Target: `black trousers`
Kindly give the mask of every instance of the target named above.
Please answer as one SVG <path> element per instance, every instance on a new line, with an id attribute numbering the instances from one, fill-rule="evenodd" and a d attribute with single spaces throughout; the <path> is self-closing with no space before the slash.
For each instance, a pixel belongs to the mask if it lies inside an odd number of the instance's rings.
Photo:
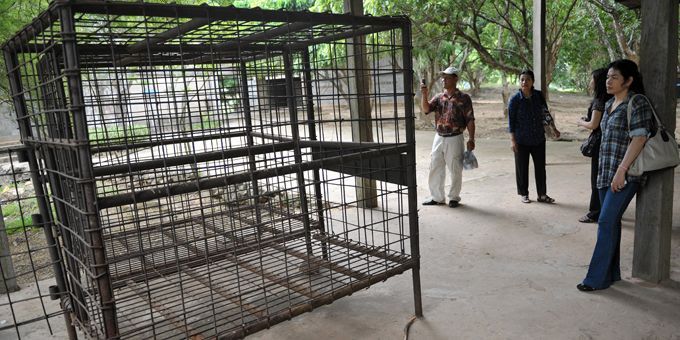
<path id="1" fill-rule="evenodd" d="M 597 187 L 597 180 L 599 168 L 599 153 L 595 153 L 591 158 L 591 195 L 589 205 L 589 211 L 586 215 L 590 218 L 597 221 L 599 217 L 601 206 L 599 194 L 599 191 Z"/>
<path id="2" fill-rule="evenodd" d="M 529 195 L 528 187 L 529 183 L 529 156 L 533 159 L 537 193 L 539 197 L 545 195 L 547 191 L 546 186 L 546 171 L 545 167 L 546 161 L 546 142 L 540 143 L 542 144 L 530 146 L 517 144 L 517 151 L 515 153 L 516 178 L 518 195 Z"/>

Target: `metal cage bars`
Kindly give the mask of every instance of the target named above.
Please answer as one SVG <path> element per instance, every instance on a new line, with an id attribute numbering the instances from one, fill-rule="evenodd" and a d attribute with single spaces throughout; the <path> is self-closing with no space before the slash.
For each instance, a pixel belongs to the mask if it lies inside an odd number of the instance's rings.
<path id="1" fill-rule="evenodd" d="M 421 316 L 412 98 L 410 27 L 405 18 L 366 18 L 323 14 L 213 8 L 205 6 L 180 6 L 77 1 L 54 3 L 49 11 L 4 45 L 6 59 L 20 53 L 41 55 L 48 60 L 31 73 L 34 91 L 21 88 L 19 72 L 34 67 L 35 62 L 8 63 L 9 74 L 19 77 L 14 92 L 15 103 L 25 106 L 26 99 L 39 109 L 23 116 L 22 140 L 37 149 L 46 166 L 65 256 L 70 309 L 89 335 L 109 338 L 207 334 L 240 337 L 350 293 L 408 269 L 413 269 L 416 314 Z M 208 65 L 206 80 L 226 69 L 237 81 L 234 94 L 220 88 L 218 103 L 233 97 L 241 104 L 228 108 L 240 115 L 236 120 L 225 118 L 216 126 L 202 120 L 183 130 L 169 108 L 165 118 L 142 110 L 138 121 L 167 120 L 157 133 L 141 134 L 114 115 L 108 121 L 123 125 L 121 129 L 97 131 L 97 108 L 127 107 L 135 96 L 119 91 L 131 72 L 150 74 L 144 81 L 166 81 L 161 95 L 140 93 L 141 102 L 158 108 L 166 104 L 176 109 L 179 102 L 169 97 L 188 92 L 189 73 L 198 74 L 191 65 Z M 338 80 L 352 81 L 358 71 L 341 62 L 350 55 L 338 55 L 337 46 L 353 46 L 351 38 L 392 31 L 389 43 L 361 43 L 378 50 L 383 46 L 393 60 L 400 51 L 403 65 L 402 91 L 374 88 L 374 104 L 384 96 L 393 98 L 392 108 L 385 117 L 343 118 L 338 92 L 321 95 L 319 76 L 325 73 Z M 156 16 L 175 17 L 171 24 L 160 21 L 153 34 L 119 44 L 104 40 L 100 47 L 80 43 L 79 22 L 89 20 L 80 11 L 103 16 L 104 29 L 126 15 L 142 15 L 142 25 Z M 397 204 L 396 213 L 385 210 L 377 214 L 349 205 L 363 200 L 348 195 L 347 185 L 363 190 L 364 184 L 349 183 L 361 177 L 380 181 L 379 195 L 382 205 Z M 248 74 L 275 82 L 277 75 L 285 79 L 285 107 L 274 105 L 278 96 L 250 89 Z M 371 123 L 380 142 L 345 142 L 348 120 L 350 125 Z M 232 40 L 206 33 L 201 27 L 227 28 L 229 19 L 241 23 L 249 33 Z M 396 83 L 395 68 L 380 68 L 379 52 L 361 68 L 378 80 L 385 74 Z M 215 282 L 235 270 L 238 292 L 215 290 Z M 196 303 L 212 305 L 211 326 L 190 321 L 191 315 L 200 315 Z M 317 68 L 318 54 L 310 58 L 310 49 L 331 45 L 327 71 Z M 140 314 L 139 307 L 148 308 L 148 328 L 126 324 L 131 316 Z M 204 297 L 188 298 L 182 283 L 190 277 L 187 287 L 208 287 Z M 165 300 L 154 293 L 167 290 L 174 282 L 180 286 L 176 300 Z M 218 317 L 228 303 L 239 305 L 240 317 Z M 256 31 L 248 20 L 286 22 Z M 45 34 L 47 18 L 59 21 L 61 32 Z M 118 90 L 110 101 L 99 92 L 113 76 L 110 88 Z M 314 110 L 330 101 L 331 120 Z M 233 187 L 250 184 L 244 197 L 233 196 Z M 394 124 L 394 142 L 386 142 L 384 127 Z M 213 190 L 225 189 L 226 205 L 213 197 Z M 182 90 L 166 90 L 176 80 L 185 83 Z M 228 320 L 241 324 L 235 329 L 219 325 Z M 405 140 L 400 139 L 399 122 L 404 120 Z M 314 26 L 338 24 L 339 30 L 327 27 L 314 31 Z M 190 44 L 192 31 L 204 45 Z M 272 313 L 262 311 L 276 310 L 284 300 L 289 308 Z M 192 108 L 201 118 L 207 107 Z M 330 124 L 336 135 L 323 134 Z M 398 224 L 398 231 L 390 231 L 392 220 Z M 340 194 L 340 203 L 332 203 L 331 197 Z M 366 94 L 350 93 L 350 101 Z M 281 286 L 289 293 L 276 297 Z M 403 99 L 404 117 L 397 113 Z M 252 203 L 246 206 L 237 203 L 244 199 Z M 402 255 L 389 251 L 395 246 Z M 163 67 L 180 64 L 180 69 Z M 147 71 L 133 70 L 147 65 Z"/>

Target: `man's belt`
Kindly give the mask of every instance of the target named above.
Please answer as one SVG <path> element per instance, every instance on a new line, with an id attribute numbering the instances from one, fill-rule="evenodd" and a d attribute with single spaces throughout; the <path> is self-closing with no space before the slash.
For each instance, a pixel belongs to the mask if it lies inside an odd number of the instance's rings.
<path id="1" fill-rule="evenodd" d="M 463 133 L 463 131 L 456 131 L 458 132 L 446 133 L 447 134 L 437 133 L 442 137 L 450 137 L 459 135 Z"/>

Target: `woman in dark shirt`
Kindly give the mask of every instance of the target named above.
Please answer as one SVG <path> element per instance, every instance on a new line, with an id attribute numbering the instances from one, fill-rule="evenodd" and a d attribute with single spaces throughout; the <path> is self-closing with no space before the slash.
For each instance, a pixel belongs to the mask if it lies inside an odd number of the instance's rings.
<path id="1" fill-rule="evenodd" d="M 511 148 L 515 156 L 516 175 L 517 189 L 523 203 L 530 203 L 528 188 L 529 156 L 533 159 L 535 171 L 535 177 L 539 202 L 553 203 L 554 199 L 547 195 L 545 163 L 546 159 L 545 152 L 546 142 L 543 124 L 544 120 L 544 113 L 547 109 L 547 105 L 541 92 L 533 88 L 534 76 L 533 71 L 525 70 L 520 75 L 520 90 L 509 100 L 509 130 L 511 137 Z M 561 133 L 555 128 L 555 134 L 558 139 Z"/>
<path id="2" fill-rule="evenodd" d="M 577 125 L 591 130 L 596 137 L 597 141 L 591 157 L 591 195 L 589 205 L 589 212 L 578 220 L 579 222 L 586 223 L 596 223 L 599 217 L 600 209 L 600 201 L 599 194 L 596 183 L 597 181 L 599 158 L 599 150 L 601 135 L 600 124 L 604 109 L 605 103 L 613 96 L 607 93 L 606 86 L 607 68 L 601 68 L 592 72 L 589 88 L 593 95 L 593 99 L 589 106 L 586 119 L 577 121 Z"/>
<path id="3" fill-rule="evenodd" d="M 621 280 L 620 267 L 621 217 L 640 186 L 641 176 L 632 176 L 627 174 L 628 169 L 638 156 L 654 128 L 652 109 L 647 100 L 640 95 L 633 98 L 633 94 L 645 94 L 641 76 L 635 63 L 625 59 L 612 62 L 608 68 L 606 87 L 608 92 L 614 96 L 606 103 L 604 114 L 601 123 L 602 135 L 597 183 L 601 204 L 601 210 L 598 222 L 597 240 L 585 279 L 576 286 L 578 290 L 587 292 L 607 288 L 615 282 Z M 630 122 L 628 121 L 627 112 L 629 105 L 631 110 Z"/>

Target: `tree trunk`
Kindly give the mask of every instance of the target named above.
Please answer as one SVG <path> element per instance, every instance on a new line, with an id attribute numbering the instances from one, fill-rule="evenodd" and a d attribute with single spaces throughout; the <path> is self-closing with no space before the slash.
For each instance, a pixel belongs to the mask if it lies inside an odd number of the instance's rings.
<path id="1" fill-rule="evenodd" d="M 506 119 L 508 116 L 508 110 L 509 94 L 510 92 L 509 87 L 509 83 L 507 79 L 507 75 L 505 72 L 501 72 L 501 77 L 503 88 L 502 88 L 503 108 L 503 115 Z"/>
<path id="2" fill-rule="evenodd" d="M 591 17 L 598 31 L 599 35 L 599 40 L 607 49 L 608 54 L 611 62 L 618 59 L 614 48 L 610 42 L 607 38 L 607 34 L 604 25 L 601 20 L 598 14 L 598 10 L 589 2 L 584 3 L 591 14 Z"/>
<path id="3" fill-rule="evenodd" d="M 621 53 L 625 58 L 638 62 L 639 58 L 636 52 L 634 51 L 628 46 L 624 32 L 620 22 L 620 13 L 616 10 L 608 13 L 613 20 L 612 24 Z"/>

